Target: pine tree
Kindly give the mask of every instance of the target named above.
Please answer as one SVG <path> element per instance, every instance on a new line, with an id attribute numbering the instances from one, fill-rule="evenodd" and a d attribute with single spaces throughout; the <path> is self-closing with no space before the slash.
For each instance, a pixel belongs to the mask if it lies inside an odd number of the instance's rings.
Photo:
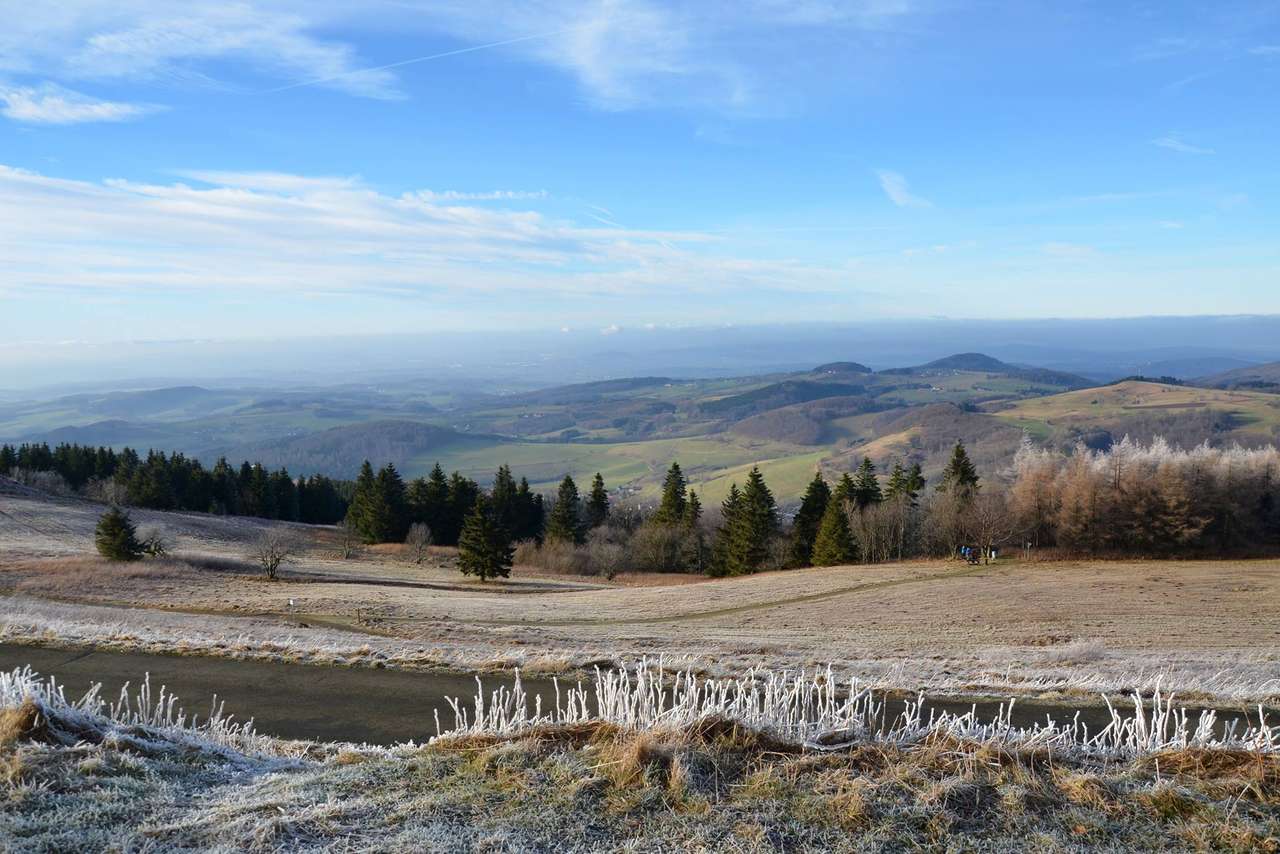
<path id="1" fill-rule="evenodd" d="M 883 496 L 874 465 L 868 457 L 864 457 L 858 471 L 858 475 L 855 481 L 854 502 L 859 510 L 864 510 L 868 507 L 883 501 Z"/>
<path id="2" fill-rule="evenodd" d="M 740 504 L 730 529 L 730 538 L 726 569 L 728 575 L 752 574 L 761 568 L 768 557 L 770 544 L 777 531 L 777 518 L 776 503 L 758 468 L 753 467 L 742 490 Z"/>
<path id="3" fill-rule="evenodd" d="M 541 544 L 544 534 L 545 516 L 542 495 L 533 493 L 526 477 L 522 477 L 516 491 L 514 528 L 511 532 L 514 540 L 532 540 Z"/>
<path id="4" fill-rule="evenodd" d="M 917 506 L 920 491 L 924 488 L 925 484 L 919 463 L 914 464 L 910 469 L 905 468 L 900 461 L 895 461 L 885 492 L 885 499 L 896 503 L 900 503 L 913 508 Z"/>
<path id="5" fill-rule="evenodd" d="M 599 527 L 607 521 L 609 513 L 610 501 L 601 473 L 596 473 L 593 480 L 592 485 L 586 505 L 586 519 L 588 527 L 592 529 Z"/>
<path id="6" fill-rule="evenodd" d="M 794 520 L 792 528 L 791 551 L 791 562 L 797 566 L 806 566 L 810 565 L 813 546 L 822 517 L 831 498 L 831 489 L 818 471 L 808 486 Z"/>
<path id="7" fill-rule="evenodd" d="M 220 457 L 212 471 L 212 494 L 210 511 L 218 514 L 235 515 L 239 513 L 239 489 L 235 471 L 230 465 L 225 457 Z"/>
<path id="8" fill-rule="evenodd" d="M 484 497 L 477 497 L 464 523 L 458 541 L 460 571 L 464 574 L 477 576 L 482 582 L 495 577 L 509 577 L 514 553 L 508 534 L 492 515 Z"/>
<path id="9" fill-rule="evenodd" d="M 849 526 L 845 502 L 833 500 L 828 503 L 818 529 L 811 556 L 812 566 L 830 566 L 848 564 L 857 560 L 858 552 L 856 543 Z"/>
<path id="10" fill-rule="evenodd" d="M 739 517 L 742 510 L 742 496 L 737 484 L 733 482 L 725 499 L 721 504 L 722 518 L 721 526 L 717 529 L 712 548 L 711 574 L 721 576 L 730 574 L 732 563 L 731 554 Z"/>
<path id="11" fill-rule="evenodd" d="M 441 545 L 457 545 L 462 526 L 480 495 L 479 486 L 474 482 L 455 471 L 451 476 L 448 483 L 448 497 L 438 541 Z"/>
<path id="12" fill-rule="evenodd" d="M 370 528 L 369 518 L 372 512 L 377 490 L 376 476 L 368 459 L 365 459 L 356 480 L 348 510 L 348 520 L 363 542 L 372 542 L 366 533 Z"/>
<path id="13" fill-rule="evenodd" d="M 680 523 L 684 517 L 686 511 L 687 497 L 687 482 L 678 463 L 673 461 L 664 479 L 662 495 L 658 509 L 654 515 L 654 521 L 660 524 L 675 526 Z"/>
<path id="14" fill-rule="evenodd" d="M 409 513 L 412 520 L 426 525 L 432 532 L 437 541 L 441 541 L 442 536 L 446 535 L 449 491 L 448 481 L 438 461 L 427 477 L 415 479 L 409 487 L 406 495 L 409 506 Z"/>
<path id="15" fill-rule="evenodd" d="M 701 502 L 695 490 L 689 489 L 688 494 L 683 521 L 684 525 L 691 529 L 696 529 L 702 514 Z"/>
<path id="16" fill-rule="evenodd" d="M 299 521 L 300 513 L 300 500 L 296 485 L 286 469 L 283 468 L 270 476 L 270 486 L 276 510 L 275 518 L 294 522 Z"/>
<path id="17" fill-rule="evenodd" d="M 580 517 L 580 497 L 576 485 L 571 476 L 566 475 L 559 487 L 556 501 L 552 508 L 547 521 L 546 538 L 550 541 L 578 544 L 582 543 L 584 539 Z"/>
<path id="18" fill-rule="evenodd" d="M 129 514 L 118 507 L 113 506 L 100 517 L 95 530 L 95 544 L 98 552 L 109 560 L 118 561 L 134 561 L 140 559 L 144 552 L 144 545 L 138 540 L 136 529 L 130 518 Z"/>
<path id="19" fill-rule="evenodd" d="M 856 494 L 856 483 L 847 471 L 841 477 L 832 493 L 832 500 L 842 506 L 847 503 L 854 503 Z"/>
<path id="20" fill-rule="evenodd" d="M 892 502 L 907 498 L 909 492 L 908 481 L 909 474 L 900 461 L 895 460 L 885 488 L 885 499 Z"/>
<path id="21" fill-rule="evenodd" d="M 372 542 L 402 542 L 407 532 L 410 523 L 405 485 L 397 470 L 393 464 L 389 463 L 378 472 L 376 480 L 376 492 L 377 498 L 374 504 L 377 515 L 376 521 L 372 523 L 371 530 L 377 538 Z"/>
<path id="22" fill-rule="evenodd" d="M 517 486 L 508 465 L 502 464 L 496 472 L 489 499 L 491 511 L 496 519 L 511 533 L 516 534 L 518 509 L 516 505 Z"/>
<path id="23" fill-rule="evenodd" d="M 936 488 L 939 493 L 950 493 L 958 499 L 967 500 L 978 490 L 980 478 L 961 441 L 957 440 L 951 457 L 943 472 L 941 480 Z"/>
<path id="24" fill-rule="evenodd" d="M 916 462 L 911 467 L 908 474 L 908 487 L 915 497 L 926 488 L 927 482 L 922 472 L 922 468 L 920 463 Z"/>

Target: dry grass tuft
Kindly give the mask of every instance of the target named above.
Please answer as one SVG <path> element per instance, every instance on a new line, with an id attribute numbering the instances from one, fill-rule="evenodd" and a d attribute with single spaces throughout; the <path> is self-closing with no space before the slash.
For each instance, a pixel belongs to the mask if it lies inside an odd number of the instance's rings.
<path id="1" fill-rule="evenodd" d="M 1137 795 L 1138 800 L 1150 809 L 1156 816 L 1165 821 L 1186 821 L 1198 817 L 1202 809 L 1202 803 L 1187 789 L 1166 781 L 1158 783 L 1148 791 Z"/>
<path id="2" fill-rule="evenodd" d="M 1280 756 L 1247 750 L 1186 748 L 1177 750 L 1164 751 L 1142 759 L 1138 767 L 1163 777 L 1173 777 L 1198 784 L 1201 789 L 1214 796 L 1228 795 L 1254 799 L 1260 803 L 1274 806 L 1280 804 Z"/>
<path id="3" fill-rule="evenodd" d="M 608 740 L 598 745 L 599 771 L 608 778 L 617 790 L 645 784 L 664 786 L 668 784 L 675 749 L 654 733 L 639 732 L 617 740 Z"/>
<path id="4" fill-rule="evenodd" d="M 32 698 L 28 697 L 20 705 L 0 710 L 0 747 L 9 747 L 21 741 L 48 741 L 47 722 L 41 712 L 40 708 Z"/>
<path id="5" fill-rule="evenodd" d="M 1068 768 L 1055 770 L 1052 776 L 1057 789 L 1069 803 L 1105 813 L 1113 811 L 1116 807 L 1115 795 L 1108 783 L 1096 774 L 1078 771 Z"/>
<path id="6" fill-rule="evenodd" d="M 779 739 L 730 719 L 719 717 L 706 717 L 697 721 L 686 730 L 686 737 L 690 743 L 711 746 L 721 749 L 756 752 L 770 752 L 789 755 L 803 752 L 799 745 Z"/>

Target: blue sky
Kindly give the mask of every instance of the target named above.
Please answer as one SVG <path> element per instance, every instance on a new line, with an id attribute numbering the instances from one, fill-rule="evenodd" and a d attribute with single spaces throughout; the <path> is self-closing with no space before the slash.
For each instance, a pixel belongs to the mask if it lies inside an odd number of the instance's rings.
<path id="1" fill-rule="evenodd" d="M 916 317 L 1082 317 L 1280 312 L 1280 5 L 1274 2 L 1164 3 L 933 2 L 929 0 L 681 2 L 646 0 L 299 2 L 153 2 L 63 2 L 6 8 L 0 50 L 0 340 L 15 348 L 69 341 L 300 335 L 530 327 L 596 334 L 627 326 Z"/>

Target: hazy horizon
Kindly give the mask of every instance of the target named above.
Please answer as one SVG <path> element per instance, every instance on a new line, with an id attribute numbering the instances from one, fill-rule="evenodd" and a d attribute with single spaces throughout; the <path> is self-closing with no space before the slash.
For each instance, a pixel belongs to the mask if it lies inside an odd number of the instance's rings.
<path id="1" fill-rule="evenodd" d="M 828 361 L 859 361 L 877 370 L 913 365 L 961 352 L 980 352 L 1011 362 L 1068 371 L 1101 380 L 1138 373 L 1195 377 L 1234 367 L 1280 360 L 1280 315 L 1221 316 L 1016 320 L 931 318 L 881 321 L 591 329 L 326 336 L 267 339 L 178 339 L 105 343 L 71 342 L 33 352 L 17 345 L 0 346 L 0 366 L 6 373 L 0 391 L 11 396 L 109 388 L 140 388 L 191 383 L 279 386 L 312 386 L 416 380 L 445 386 L 483 380 L 498 391 L 645 375 L 689 377 L 732 376 L 806 369 Z"/>

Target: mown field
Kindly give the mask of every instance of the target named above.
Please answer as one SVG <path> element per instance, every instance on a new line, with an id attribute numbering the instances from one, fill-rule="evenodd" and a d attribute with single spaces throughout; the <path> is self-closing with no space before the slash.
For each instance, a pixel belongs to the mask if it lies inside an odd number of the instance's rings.
<path id="1" fill-rule="evenodd" d="M 1280 429 L 1280 396 L 1260 392 L 1232 391 L 1131 381 L 1111 386 L 1070 392 L 1046 397 L 1023 400 L 995 412 L 995 416 L 1027 430 L 1033 437 L 1046 438 L 1056 427 L 1069 426 L 1082 428 L 1102 424 L 1122 424 L 1128 419 L 1144 415 L 1165 416 L 1206 411 L 1231 416 L 1233 429 L 1260 437 L 1273 438 Z"/>

